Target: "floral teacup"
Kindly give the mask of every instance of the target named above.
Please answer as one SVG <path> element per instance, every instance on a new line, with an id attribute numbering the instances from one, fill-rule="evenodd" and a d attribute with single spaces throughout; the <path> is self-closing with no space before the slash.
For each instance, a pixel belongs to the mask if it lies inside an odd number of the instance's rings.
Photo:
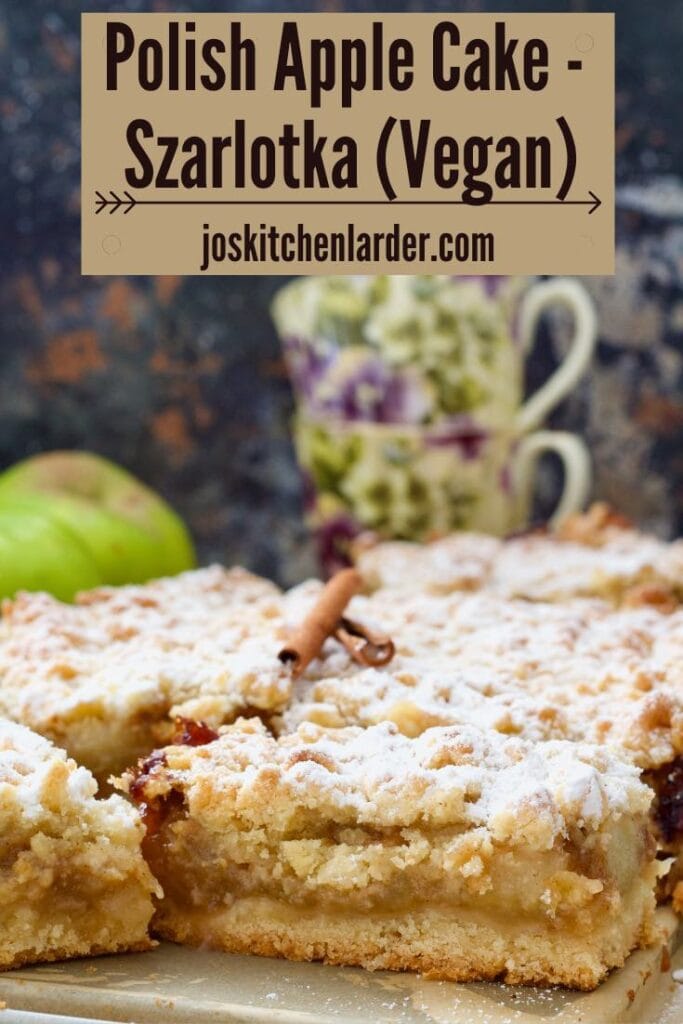
<path id="1" fill-rule="evenodd" d="M 503 535 L 523 526 L 529 519 L 536 461 L 542 452 L 552 451 L 559 455 L 564 465 L 564 490 L 553 515 L 560 517 L 584 505 L 590 481 L 590 464 L 586 448 L 576 436 L 564 432 L 536 431 L 520 439 L 501 432 L 451 433 L 441 428 L 419 428 L 388 424 L 348 423 L 313 421 L 300 414 L 295 418 L 295 439 L 298 459 L 309 483 L 309 523 L 318 536 L 322 561 L 329 571 L 344 563 L 349 542 L 364 529 L 388 538 L 424 539 L 462 528 Z"/>
<path id="2" fill-rule="evenodd" d="M 560 279 L 531 284 L 524 278 L 383 277 L 302 278 L 283 288 L 272 306 L 297 400 L 295 439 L 299 461 L 310 482 L 310 522 L 320 533 L 326 551 L 365 528 L 385 536 L 418 539 L 460 527 L 501 534 L 524 525 L 529 515 L 534 464 L 541 450 L 553 449 L 564 459 L 566 485 L 555 514 L 560 516 L 581 506 L 589 485 L 589 458 L 581 441 L 572 435 L 543 432 L 528 434 L 572 387 L 588 365 L 595 339 L 595 318 L 589 298 L 577 281 Z M 569 307 L 574 319 L 574 338 L 566 358 L 540 390 L 522 405 L 524 357 L 533 343 L 535 326 L 542 311 L 556 303 Z"/>

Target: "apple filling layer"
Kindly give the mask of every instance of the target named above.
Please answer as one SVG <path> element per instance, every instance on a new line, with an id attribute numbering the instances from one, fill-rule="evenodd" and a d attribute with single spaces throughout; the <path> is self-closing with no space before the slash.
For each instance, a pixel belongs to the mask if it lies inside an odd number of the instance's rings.
<path id="1" fill-rule="evenodd" d="M 232 950 L 377 967 L 424 970 L 453 979 L 504 977 L 511 981 L 540 981 L 591 988 L 634 947 L 650 941 L 657 865 L 646 819 L 651 796 L 633 767 L 595 748 L 558 742 L 533 745 L 469 727 L 434 728 L 411 740 L 389 725 L 331 731 L 304 725 L 296 734 L 275 740 L 252 719 L 222 730 L 220 737 L 200 747 L 176 745 L 157 753 L 122 782 L 143 808 L 149 829 L 143 852 L 165 892 L 154 921 L 158 933 L 169 938 Z"/>
<path id="2" fill-rule="evenodd" d="M 57 840 L 53 842 L 33 842 L 40 852 L 22 851 L 8 869 L 0 872 L 0 970 L 30 963 L 52 961 L 82 956 L 151 948 L 148 931 L 152 908 L 151 896 L 152 882 L 141 861 L 136 865 L 125 864 L 110 850 L 89 848 L 85 854 L 72 844 Z M 100 857 L 102 875 L 87 874 L 86 860 L 94 855 Z"/>
<path id="3" fill-rule="evenodd" d="M 641 877 L 643 860 L 651 858 L 651 844 L 643 845 L 643 824 L 626 821 L 578 849 L 567 842 L 542 853 L 522 851 L 503 845 L 495 850 L 489 837 L 482 833 L 447 830 L 433 832 L 416 829 L 399 830 L 398 834 L 343 828 L 336 837 L 291 837 L 271 846 L 260 830 L 211 835 L 190 819 L 171 815 L 158 834 L 145 840 L 145 855 L 165 894 L 179 909 L 218 908 L 243 897 L 262 896 L 331 913 L 364 912 L 400 913 L 430 906 L 464 908 L 495 917 L 503 907 L 514 919 L 576 930 L 588 927 L 596 911 L 612 915 L 624 896 Z"/>

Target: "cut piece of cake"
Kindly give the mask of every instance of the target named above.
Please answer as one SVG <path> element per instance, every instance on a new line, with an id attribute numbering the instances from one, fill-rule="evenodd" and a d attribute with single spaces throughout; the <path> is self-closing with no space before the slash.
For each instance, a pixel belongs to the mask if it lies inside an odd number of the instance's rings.
<path id="1" fill-rule="evenodd" d="M 357 552 L 357 565 L 370 590 L 385 588 L 442 594 L 462 590 L 488 589 L 508 597 L 521 597 L 528 600 L 554 602 L 580 596 L 601 598 L 618 605 L 651 604 L 667 612 L 683 601 L 683 539 L 668 543 L 634 529 L 601 502 L 582 515 L 572 516 L 554 530 L 537 530 L 502 541 L 478 534 L 455 534 L 423 545 L 405 542 L 384 542 Z"/>
<path id="2" fill-rule="evenodd" d="M 465 981 L 500 978 L 509 983 L 557 984 L 592 989 L 635 948 L 653 941 L 654 884 L 659 870 L 647 821 L 652 792 L 639 781 L 637 769 L 608 751 L 586 745 L 557 742 L 535 744 L 470 727 L 434 728 L 411 740 L 389 725 L 329 730 L 309 725 L 276 741 L 257 720 L 248 720 L 221 729 L 219 737 L 203 746 L 175 745 L 157 752 L 119 783 L 142 805 L 149 830 L 143 849 L 164 891 L 155 919 L 155 932 L 170 940 L 238 952 L 397 970 L 416 970 L 433 977 Z"/>
<path id="3" fill-rule="evenodd" d="M 534 740 L 560 739 L 614 746 L 644 770 L 657 796 L 653 809 L 662 852 L 683 854 L 683 607 L 667 616 L 650 607 L 616 609 L 600 600 L 576 600 L 557 605 L 506 599 L 488 592 L 439 596 L 385 590 L 368 597 L 354 597 L 348 615 L 386 630 L 395 641 L 396 655 L 386 667 L 366 669 L 353 664 L 344 651 L 329 641 L 305 678 L 297 682 L 292 701 L 275 723 L 279 733 L 293 732 L 305 720 L 325 727 L 368 726 L 390 720 L 407 736 L 415 736 L 433 726 L 468 724 Z"/>
<path id="4" fill-rule="evenodd" d="M 222 724 L 240 715 L 281 709 L 291 692 L 291 675 L 276 657 L 286 627 L 281 591 L 272 583 L 239 569 L 225 570 L 217 566 L 142 585 L 100 589 L 81 594 L 75 605 L 66 605 L 45 594 L 23 594 L 4 604 L 0 633 L 0 714 L 26 725 L 60 745 L 101 779 L 125 769 L 160 742 L 159 732 L 176 712 Z"/>
<path id="5" fill-rule="evenodd" d="M 90 773 L 67 758 L 65 753 L 24 727 L 0 720 L 0 969 L 81 956 L 151 948 L 148 929 L 153 910 L 152 896 L 162 894 L 141 853 L 144 830 L 135 809 L 117 794 L 104 800 L 95 800 L 96 784 Z"/>

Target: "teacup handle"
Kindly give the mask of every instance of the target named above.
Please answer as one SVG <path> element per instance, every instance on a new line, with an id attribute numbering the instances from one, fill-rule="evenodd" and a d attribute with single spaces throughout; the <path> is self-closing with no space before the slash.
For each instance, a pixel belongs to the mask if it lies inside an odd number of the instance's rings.
<path id="1" fill-rule="evenodd" d="M 575 280 L 568 278 L 556 278 L 533 285 L 523 297 L 520 310 L 520 335 L 523 354 L 527 354 L 533 345 L 536 326 L 541 315 L 548 307 L 557 304 L 569 309 L 574 319 L 574 335 L 566 357 L 547 381 L 519 410 L 516 421 L 517 433 L 522 434 L 540 425 L 548 413 L 571 390 L 588 366 L 594 349 L 597 333 L 597 320 L 594 307 L 586 290 Z"/>
<path id="2" fill-rule="evenodd" d="M 518 445 L 512 466 L 513 489 L 521 510 L 527 510 L 531 502 L 536 464 L 540 455 L 546 452 L 554 452 L 560 456 L 564 469 L 564 484 L 562 494 L 555 509 L 550 518 L 551 523 L 559 521 L 584 507 L 588 497 L 592 478 L 590 458 L 586 445 L 578 436 L 567 432 L 553 431 L 538 431 L 522 438 Z M 520 518 L 525 519 L 527 514 L 521 513 Z"/>

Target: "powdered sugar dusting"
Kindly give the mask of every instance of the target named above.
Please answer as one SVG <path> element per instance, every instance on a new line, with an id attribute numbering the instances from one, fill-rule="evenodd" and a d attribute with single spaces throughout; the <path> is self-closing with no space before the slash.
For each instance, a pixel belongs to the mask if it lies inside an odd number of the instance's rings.
<path id="1" fill-rule="evenodd" d="M 52 835 L 55 821 L 72 816 L 84 831 L 93 820 L 106 822 L 105 832 L 120 829 L 122 834 L 135 832 L 140 827 L 133 809 L 117 796 L 104 800 L 94 800 L 97 785 L 91 773 L 69 760 L 64 752 L 22 725 L 0 719 L 0 846 L 3 838 L 14 844 L 20 843 L 22 831 L 32 832 L 40 828 Z"/>
<path id="2" fill-rule="evenodd" d="M 440 595 L 381 590 L 369 597 L 354 598 L 349 613 L 365 622 L 379 623 L 396 641 L 397 656 L 382 670 L 359 669 L 329 644 L 324 657 L 295 688 L 293 700 L 283 714 L 280 731 L 289 731 L 306 719 L 326 726 L 367 725 L 386 720 L 394 721 L 406 735 L 416 735 L 429 726 L 465 723 L 534 740 L 558 738 L 615 745 L 630 752 L 643 768 L 669 762 L 683 747 L 683 608 L 667 616 L 650 607 L 618 609 L 603 601 L 579 599 L 554 605 L 507 599 L 489 592 Z"/>
<path id="3" fill-rule="evenodd" d="M 639 781 L 637 769 L 606 750 L 558 741 L 535 744 L 466 726 L 431 728 L 415 739 L 406 738 L 389 722 L 370 727 L 327 730 L 309 723 L 276 741 L 259 724 L 250 720 L 225 728 L 219 740 L 200 748 L 166 748 L 167 770 L 174 786 L 184 788 L 191 803 L 207 784 L 217 796 L 211 807 L 218 818 L 235 812 L 248 816 L 252 827 L 267 823 L 271 829 L 281 813 L 288 817 L 302 811 L 339 823 L 403 828 L 421 824 L 440 827 L 454 825 L 487 829 L 496 839 L 546 849 L 576 823 L 596 829 L 609 817 L 647 811 L 652 792 Z"/>
<path id="4" fill-rule="evenodd" d="M 271 708 L 283 705 L 290 693 L 291 681 L 276 656 L 287 626 L 286 612 L 278 587 L 241 569 L 228 570 L 217 566 L 142 585 L 97 590 L 82 594 L 76 606 L 65 605 L 44 594 L 23 594 L 6 605 L 0 633 L 0 712 L 48 734 L 55 723 L 78 713 L 117 718 L 151 712 L 183 710 L 188 703 L 199 697 L 212 706 L 217 721 L 224 721 L 246 707 Z"/>

